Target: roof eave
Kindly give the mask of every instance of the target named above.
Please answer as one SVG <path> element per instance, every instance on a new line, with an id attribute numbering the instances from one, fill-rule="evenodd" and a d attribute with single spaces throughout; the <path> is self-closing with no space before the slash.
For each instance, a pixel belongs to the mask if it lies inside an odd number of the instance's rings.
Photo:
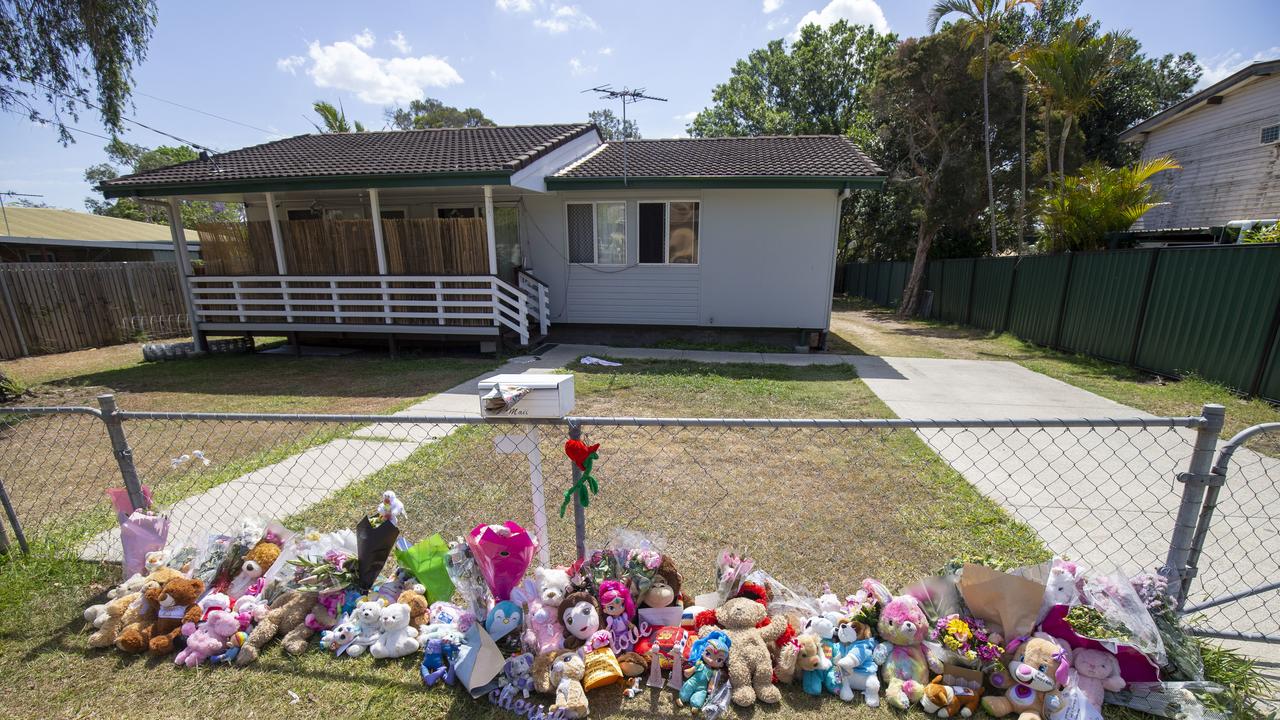
<path id="1" fill-rule="evenodd" d="M 1258 77 L 1266 77 L 1280 71 L 1280 59 L 1255 63 L 1161 111 L 1120 133 L 1118 137 L 1122 142 L 1133 142 L 1184 114 L 1199 107 L 1210 98 L 1226 91 L 1240 83 Z"/>
<path id="2" fill-rule="evenodd" d="M 887 179 L 883 176 L 785 176 L 630 176 L 625 179 L 619 176 L 611 177 L 547 177 L 546 182 L 548 190 L 661 189 L 835 189 L 877 189 L 882 187 Z"/>
<path id="3" fill-rule="evenodd" d="M 436 173 L 424 175 L 401 174 L 380 176 L 314 176 L 177 183 L 114 185 L 109 181 L 98 186 L 105 198 L 140 197 L 162 197 L 186 195 L 202 195 L 232 193 L 246 193 L 385 188 L 479 186 L 488 185 L 509 185 L 513 171 L 499 171 Z"/>

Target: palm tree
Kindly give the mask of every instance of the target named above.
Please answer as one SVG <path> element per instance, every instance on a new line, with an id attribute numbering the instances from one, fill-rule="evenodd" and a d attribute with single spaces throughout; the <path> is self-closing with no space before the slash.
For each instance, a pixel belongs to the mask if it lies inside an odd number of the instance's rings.
<path id="1" fill-rule="evenodd" d="M 991 133 L 989 109 L 989 86 L 990 42 L 999 24 L 1007 17 L 1011 10 L 1019 5 L 1030 5 L 1038 9 L 1041 0 L 938 0 L 929 13 L 928 20 L 930 32 L 935 32 L 942 18 L 953 13 L 961 15 L 968 31 L 968 39 L 970 43 L 981 37 L 983 44 L 983 115 L 984 131 L 983 135 L 989 206 L 989 224 L 992 255 L 997 254 L 997 233 L 991 155 Z"/>
<path id="2" fill-rule="evenodd" d="M 313 105 L 313 109 L 320 118 L 322 124 L 312 123 L 319 133 L 341 133 L 356 132 L 365 132 L 366 129 L 360 121 L 349 122 L 346 117 L 340 101 L 337 107 L 327 101 L 316 101 Z"/>
<path id="3" fill-rule="evenodd" d="M 1042 199 L 1040 218 L 1046 229 L 1046 241 L 1051 251 L 1095 249 L 1102 246 L 1107 233 L 1126 230 L 1144 214 L 1159 204 L 1160 192 L 1148 182 L 1155 174 L 1168 170 L 1176 170 L 1180 167 L 1171 157 L 1159 157 L 1143 161 L 1132 167 L 1112 168 L 1096 161 L 1084 165 L 1077 176 L 1066 177 L 1048 189 Z"/>

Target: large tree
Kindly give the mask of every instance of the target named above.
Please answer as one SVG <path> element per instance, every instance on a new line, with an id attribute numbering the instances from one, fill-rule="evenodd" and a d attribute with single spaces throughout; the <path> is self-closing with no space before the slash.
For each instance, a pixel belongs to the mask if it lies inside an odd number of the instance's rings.
<path id="1" fill-rule="evenodd" d="M 198 159 L 198 153 L 189 146 L 162 146 L 151 149 L 115 138 L 105 148 L 111 162 L 96 164 L 86 169 L 83 177 L 93 186 L 121 175 L 119 167 L 126 168 L 128 173 L 136 173 Z M 145 205 L 132 198 L 122 198 L 112 201 L 90 198 L 85 199 L 85 207 L 93 214 L 167 225 L 168 221 L 167 211 L 153 205 Z M 182 204 L 181 209 L 184 228 L 195 228 L 198 224 L 208 222 L 235 222 L 243 219 L 240 205 L 219 202 L 191 201 Z"/>
<path id="2" fill-rule="evenodd" d="M 828 134 L 850 135 L 867 146 L 875 139 L 869 110 L 870 92 L 882 63 L 892 54 L 896 36 L 877 33 L 873 28 L 840 21 L 826 28 L 811 24 L 803 27 L 794 43 L 774 40 L 735 63 L 728 80 L 712 89 L 713 105 L 699 112 L 687 129 L 691 135 L 701 137 L 757 135 Z"/>
<path id="3" fill-rule="evenodd" d="M 588 116 L 590 121 L 599 128 L 602 138 L 607 141 L 630 139 L 641 139 L 639 127 L 635 120 L 628 119 L 624 120 L 613 113 L 609 108 L 589 112 Z"/>
<path id="4" fill-rule="evenodd" d="M 54 123 L 64 144 L 74 141 L 63 120 L 77 121 L 84 107 L 96 110 L 104 126 L 115 133 L 121 131 L 132 88 L 134 66 L 143 61 L 156 19 L 156 6 L 152 0 L 3 0 L 0 4 L 0 109 L 25 115 L 33 121 Z"/>
<path id="5" fill-rule="evenodd" d="M 384 116 L 389 126 L 401 130 L 426 129 L 432 128 L 491 127 L 496 124 L 484 115 L 482 111 L 474 107 L 462 109 L 446 105 L 437 99 L 428 98 L 411 101 L 407 108 L 391 108 L 384 111 Z"/>
<path id="6" fill-rule="evenodd" d="M 998 252 L 997 218 L 994 179 L 992 174 L 990 104 L 989 82 L 992 40 L 999 27 L 1017 5 L 1037 5 L 1039 0 L 938 0 L 929 13 L 928 21 L 931 32 L 935 33 L 942 18 L 956 13 L 962 17 L 959 24 L 970 43 L 982 39 L 982 78 L 983 136 L 986 183 L 988 199 L 988 223 L 992 255 Z"/>

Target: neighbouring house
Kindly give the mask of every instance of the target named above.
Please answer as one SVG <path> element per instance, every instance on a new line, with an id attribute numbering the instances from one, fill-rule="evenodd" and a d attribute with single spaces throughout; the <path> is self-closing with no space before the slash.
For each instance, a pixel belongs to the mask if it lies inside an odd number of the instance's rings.
<path id="1" fill-rule="evenodd" d="M 881 187 L 884 174 L 847 137 L 819 136 L 603 141 L 593 124 L 561 124 L 478 128 L 303 135 L 106 181 L 100 187 L 106 197 L 141 197 L 167 202 L 174 213 L 182 200 L 216 200 L 245 203 L 247 222 L 199 227 L 204 267 L 188 279 L 194 324 L 204 334 L 273 334 L 384 337 L 392 341 L 428 334 L 476 339 L 491 347 L 502 335 L 526 345 L 556 328 L 726 328 L 783 332 L 796 343 L 819 345 L 829 324 L 841 198 L 853 190 Z"/>
<path id="2" fill-rule="evenodd" d="M 1127 142 L 1141 142 L 1143 159 L 1171 155 L 1183 169 L 1158 174 L 1151 182 L 1163 192 L 1163 204 L 1146 213 L 1132 228 L 1140 236 L 1173 238 L 1182 235 L 1222 238 L 1221 228 L 1235 222 L 1280 218 L 1280 58 L 1252 64 L 1125 131 L 1119 138 Z"/>
<path id="3" fill-rule="evenodd" d="M 5 207 L 0 218 L 0 262 L 94 262 L 117 261 L 173 261 L 175 252 L 171 233 L 168 226 L 66 210 L 49 208 Z M 188 230 L 185 237 L 189 254 L 198 255 L 198 241 L 196 233 Z"/>

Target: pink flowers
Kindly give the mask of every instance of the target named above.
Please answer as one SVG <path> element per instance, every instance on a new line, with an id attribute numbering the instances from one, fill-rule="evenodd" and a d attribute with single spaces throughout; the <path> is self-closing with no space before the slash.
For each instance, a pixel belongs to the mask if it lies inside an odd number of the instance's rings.
<path id="1" fill-rule="evenodd" d="M 931 639 L 939 642 L 948 650 L 955 654 L 963 665 L 985 669 L 998 663 L 1005 649 L 991 641 L 984 623 L 980 619 L 951 614 L 938 619 L 930 632 Z"/>
<path id="2" fill-rule="evenodd" d="M 346 553 L 332 549 L 325 552 L 324 557 L 325 561 L 333 565 L 339 571 L 343 571 L 347 562 L 351 558 Z"/>

